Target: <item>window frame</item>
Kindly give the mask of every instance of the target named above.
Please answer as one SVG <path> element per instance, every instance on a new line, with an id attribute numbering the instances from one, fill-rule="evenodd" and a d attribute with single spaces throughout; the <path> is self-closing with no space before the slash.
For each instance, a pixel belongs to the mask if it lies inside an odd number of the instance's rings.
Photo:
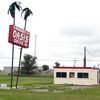
<path id="1" fill-rule="evenodd" d="M 67 72 L 56 72 L 56 78 L 67 78 Z"/>
<path id="2" fill-rule="evenodd" d="M 77 78 L 81 78 L 84 79 L 82 78 L 87 79 L 89 78 L 89 73 L 87 72 L 78 72 L 77 74 Z"/>
<path id="3" fill-rule="evenodd" d="M 75 72 L 69 72 L 69 78 L 75 78 Z"/>

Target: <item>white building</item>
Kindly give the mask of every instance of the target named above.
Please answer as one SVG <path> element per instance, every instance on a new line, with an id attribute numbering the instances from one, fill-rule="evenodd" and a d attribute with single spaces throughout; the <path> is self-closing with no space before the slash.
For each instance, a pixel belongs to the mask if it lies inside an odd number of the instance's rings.
<path id="1" fill-rule="evenodd" d="M 4 73 L 10 74 L 11 72 L 11 67 L 7 66 L 5 66 L 3 70 Z M 18 67 L 13 66 L 15 67 L 13 67 L 13 71 L 15 74 L 18 70 Z"/>
<path id="2" fill-rule="evenodd" d="M 81 85 L 98 85 L 99 83 L 99 69 L 98 68 L 86 67 L 54 67 L 54 84 L 66 84 Z"/>

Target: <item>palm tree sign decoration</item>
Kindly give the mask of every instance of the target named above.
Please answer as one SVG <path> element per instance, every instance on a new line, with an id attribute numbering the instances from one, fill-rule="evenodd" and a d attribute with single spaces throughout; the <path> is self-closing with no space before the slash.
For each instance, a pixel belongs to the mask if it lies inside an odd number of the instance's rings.
<path id="1" fill-rule="evenodd" d="M 33 15 L 32 11 L 28 8 L 24 8 L 22 11 L 22 15 L 24 12 L 24 18 L 25 22 L 24 29 L 25 31 L 26 29 L 27 18 L 31 15 Z"/>
<path id="2" fill-rule="evenodd" d="M 28 8 L 24 8 L 22 11 L 21 16 L 24 12 L 24 19 L 25 21 L 24 30 L 26 30 L 27 18 L 31 15 L 33 15 L 32 11 Z M 23 48 L 21 46 L 20 53 L 19 63 L 17 76 L 16 85 L 16 89 L 18 85 L 18 80 L 19 76 L 20 68 L 21 61 L 22 51 Z"/>
<path id="3" fill-rule="evenodd" d="M 15 25 L 15 9 L 18 9 L 19 12 L 21 9 L 21 5 L 20 7 L 21 2 L 12 2 L 14 3 L 10 4 L 8 11 L 8 15 L 10 12 L 11 17 L 12 15 L 13 21 L 13 25 Z M 13 68 L 14 56 L 14 44 L 12 44 L 12 60 L 11 73 L 11 87 L 12 89 L 13 76 Z"/>

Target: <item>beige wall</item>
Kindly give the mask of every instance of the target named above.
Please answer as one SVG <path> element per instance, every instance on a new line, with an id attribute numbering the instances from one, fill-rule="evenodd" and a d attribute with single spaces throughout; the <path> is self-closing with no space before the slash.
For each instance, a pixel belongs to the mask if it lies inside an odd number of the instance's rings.
<path id="1" fill-rule="evenodd" d="M 98 70 L 96 69 L 63 69 L 59 68 L 61 69 L 57 68 L 59 69 L 54 69 L 54 84 L 68 84 L 81 85 L 94 85 L 99 84 L 99 77 L 97 77 L 97 74 Z M 56 72 L 67 72 L 67 78 L 56 78 Z M 77 74 L 78 72 L 89 73 L 89 78 L 77 78 Z M 75 78 L 69 78 L 69 72 L 74 72 L 75 74 Z"/>

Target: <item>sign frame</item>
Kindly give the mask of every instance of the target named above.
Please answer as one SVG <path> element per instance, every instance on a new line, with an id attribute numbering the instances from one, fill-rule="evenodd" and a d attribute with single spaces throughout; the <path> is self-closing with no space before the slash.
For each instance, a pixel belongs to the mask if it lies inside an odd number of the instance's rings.
<path id="1" fill-rule="evenodd" d="M 30 32 L 29 34 L 29 32 L 14 25 L 9 25 L 9 29 L 8 42 L 22 47 L 25 48 L 29 48 Z"/>

